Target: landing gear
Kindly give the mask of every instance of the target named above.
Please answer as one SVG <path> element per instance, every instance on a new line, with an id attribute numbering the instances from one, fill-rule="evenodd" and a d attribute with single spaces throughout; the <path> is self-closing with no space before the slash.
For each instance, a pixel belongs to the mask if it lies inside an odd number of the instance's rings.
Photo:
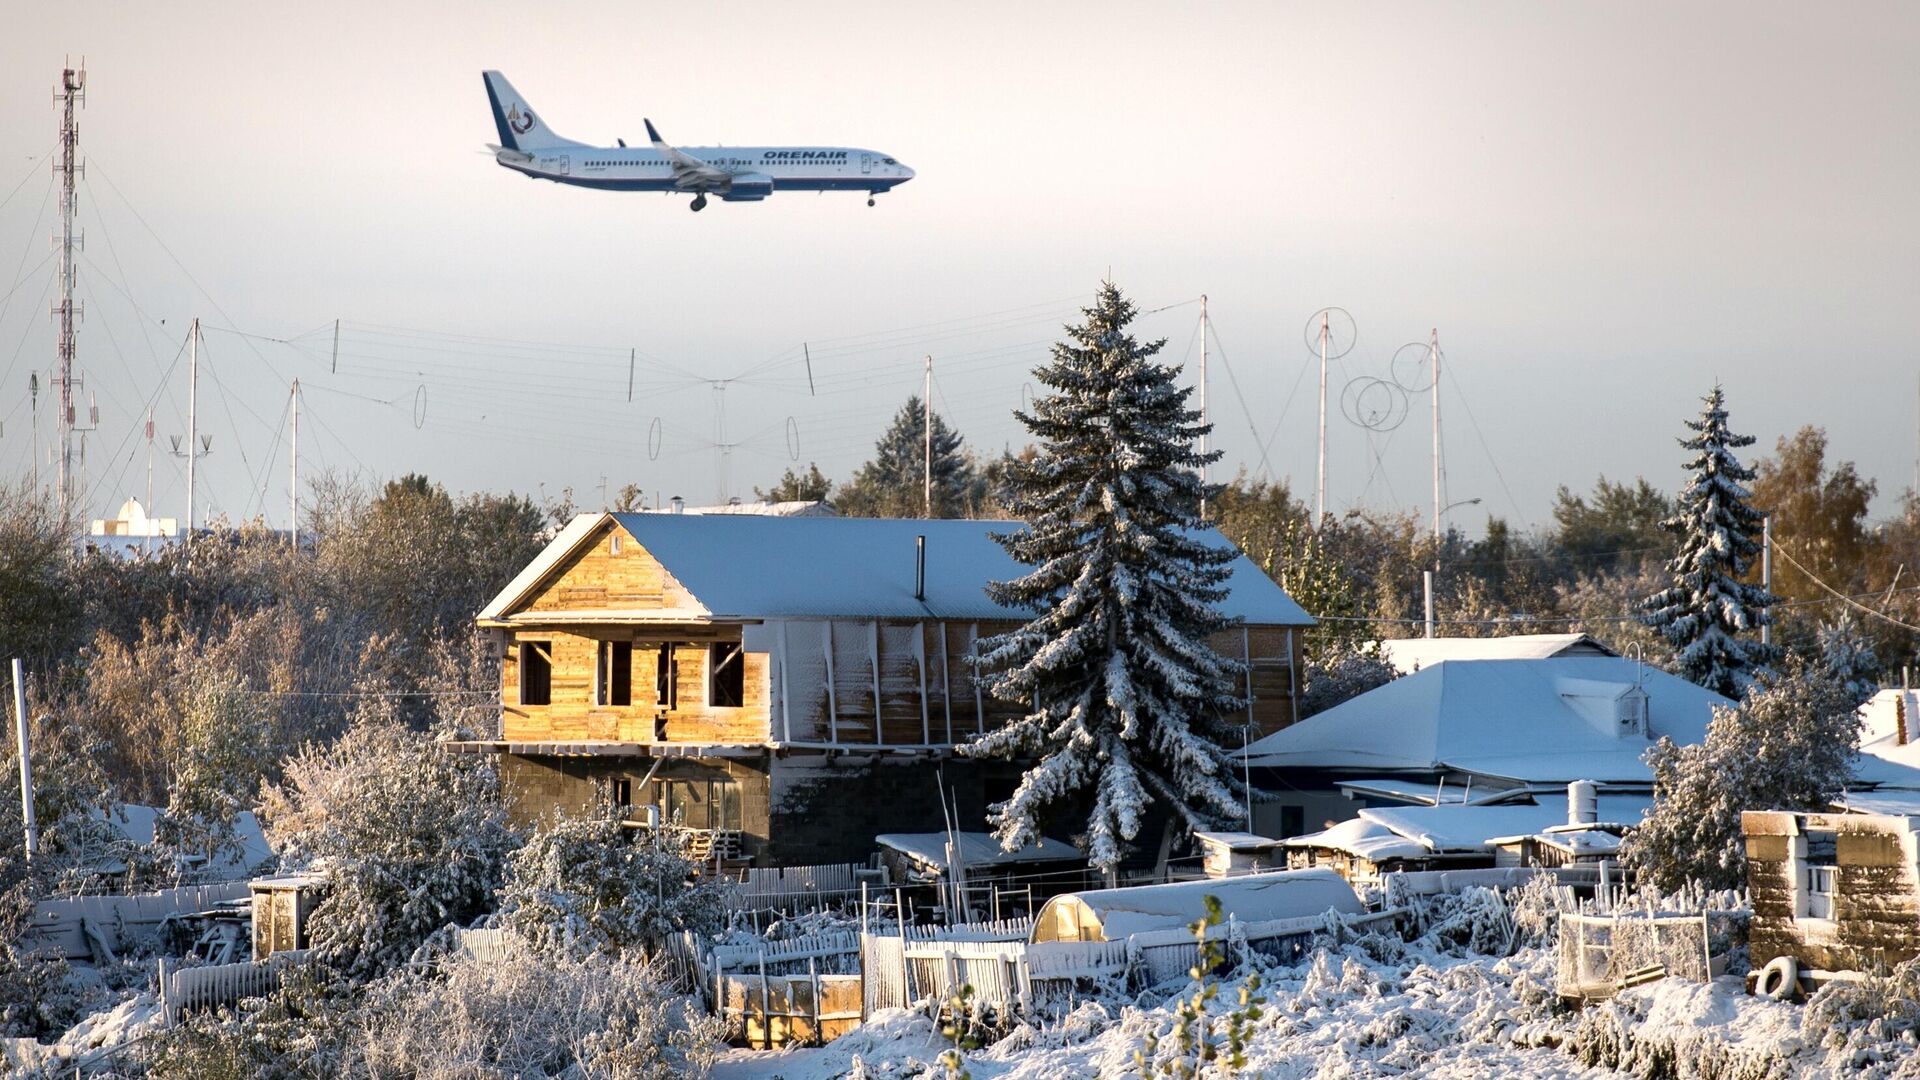
<path id="1" fill-rule="evenodd" d="M 876 205 L 875 199 L 871 195 L 867 201 L 867 206 L 872 207 Z"/>
<path id="2" fill-rule="evenodd" d="M 690 210 L 694 212 L 698 212 L 704 209 L 707 204 L 707 199 L 705 193 L 699 193 L 690 204 Z"/>

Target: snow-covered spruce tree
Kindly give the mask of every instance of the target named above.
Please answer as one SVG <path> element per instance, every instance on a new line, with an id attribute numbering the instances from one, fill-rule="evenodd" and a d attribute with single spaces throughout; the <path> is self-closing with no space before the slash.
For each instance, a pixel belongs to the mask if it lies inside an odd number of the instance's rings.
<path id="1" fill-rule="evenodd" d="M 1741 485 L 1755 476 L 1732 452 L 1755 442 L 1752 436 L 1736 435 L 1728 428 L 1722 388 L 1717 385 L 1705 399 L 1700 419 L 1686 422 L 1695 435 L 1679 443 L 1695 455 L 1685 465 L 1692 478 L 1679 495 L 1676 515 L 1662 522 L 1662 527 L 1680 536 L 1680 551 L 1668 564 L 1669 586 L 1643 601 L 1642 621 L 1662 634 L 1674 650 L 1679 675 L 1728 697 L 1740 697 L 1757 674 L 1777 659 L 1778 650 L 1745 636 L 1770 623 L 1773 596 L 1757 585 L 1742 581 L 1757 557 L 1764 516 L 1749 504 L 1749 492 Z"/>
<path id="2" fill-rule="evenodd" d="M 652 951 L 670 934 L 684 929 L 703 934 L 718 928 L 723 916 L 719 887 L 709 878 L 690 884 L 695 866 L 674 830 L 661 829 L 630 835 L 611 806 L 597 814 L 578 818 L 560 818 L 540 824 L 523 847 L 509 857 L 507 879 L 500 893 L 500 909 L 506 925 L 542 949 L 618 953 L 628 949 Z"/>
<path id="3" fill-rule="evenodd" d="M 1152 359 L 1165 342 L 1140 343 L 1125 332 L 1136 308 L 1109 282 L 1035 377 L 1051 390 L 1017 416 L 1037 440 L 1038 454 L 1012 468 L 1009 507 L 1028 527 L 996 537 L 1014 559 L 1035 569 L 1021 578 L 988 586 L 996 602 L 1037 612 L 1031 622 L 982 642 L 979 664 L 996 699 L 1028 707 L 1027 715 L 976 738 L 962 749 L 974 757 L 1038 757 L 1010 799 L 991 811 L 996 835 L 1009 850 L 1037 841 L 1047 809 L 1091 787 L 1094 801 L 1086 826 L 1088 853 L 1096 868 L 1113 868 L 1139 832 L 1146 805 L 1159 799 L 1182 824 L 1203 828 L 1242 814 L 1241 786 L 1223 748 L 1237 729 L 1224 718 L 1242 712 L 1242 665 L 1215 652 L 1206 639 L 1232 623 L 1213 606 L 1224 598 L 1233 550 L 1198 540 L 1202 456 L 1193 447 L 1204 428 L 1175 381 L 1178 369 Z"/>
<path id="4" fill-rule="evenodd" d="M 1870 640 L 1850 611 L 1843 611 L 1834 621 L 1822 624 L 1817 631 L 1820 664 L 1830 676 L 1841 683 L 1850 699 L 1863 704 L 1878 691 L 1880 665 Z"/>
<path id="5" fill-rule="evenodd" d="M 390 698 L 364 698 L 348 731 L 329 747 L 308 747 L 286 762 L 283 783 L 263 788 L 261 812 L 269 840 L 279 849 L 284 865 L 322 867 L 328 888 L 313 916 L 313 943 L 318 954 L 359 982 L 402 964 L 428 936 L 449 923 L 465 923 L 489 910 L 516 838 L 507 827 L 492 765 L 443 751 L 429 736 L 409 729 L 395 717 Z"/>
<path id="6" fill-rule="evenodd" d="M 1692 881 L 1717 889 L 1745 885 L 1745 851 L 1738 818 L 1743 810 L 1820 811 L 1846 788 L 1856 756 L 1860 724 L 1851 695 L 1822 666 L 1791 657 L 1777 670 L 1763 674 L 1738 707 L 1716 707 L 1703 744 L 1681 747 L 1664 737 L 1645 754 L 1654 775 L 1654 803 L 1642 824 L 1625 841 L 1622 859 L 1664 892 L 1672 892 Z"/>
<path id="7" fill-rule="evenodd" d="M 859 467 L 852 478 L 833 498 L 834 505 L 843 515 L 863 517 L 961 517 L 970 514 L 980 495 L 978 473 L 963 446 L 963 436 L 949 427 L 937 411 L 931 414 L 931 453 L 932 513 L 926 515 L 927 445 L 928 414 L 918 395 L 909 397 L 875 445 L 873 458 Z"/>

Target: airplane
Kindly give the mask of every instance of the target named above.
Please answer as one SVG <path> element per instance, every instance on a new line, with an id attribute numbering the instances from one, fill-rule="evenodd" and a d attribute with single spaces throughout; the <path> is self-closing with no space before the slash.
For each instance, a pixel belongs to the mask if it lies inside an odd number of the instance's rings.
<path id="1" fill-rule="evenodd" d="M 725 202 L 761 201 L 777 191 L 867 191 L 869 207 L 875 204 L 874 197 L 914 178 L 914 170 L 881 152 L 851 147 L 703 147 L 682 149 L 666 144 L 650 120 L 643 120 L 652 148 L 629 147 L 620 139 L 617 147 L 597 147 L 562 138 L 552 131 L 499 71 L 482 72 L 500 142 L 486 144 L 499 164 L 531 178 L 606 190 L 693 192 L 691 211 L 704 210 L 710 193 Z"/>

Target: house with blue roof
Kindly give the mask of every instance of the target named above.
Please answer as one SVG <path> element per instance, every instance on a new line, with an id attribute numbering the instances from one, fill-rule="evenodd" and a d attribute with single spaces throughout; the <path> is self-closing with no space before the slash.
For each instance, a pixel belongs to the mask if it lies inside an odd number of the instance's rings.
<path id="1" fill-rule="evenodd" d="M 1018 522 L 659 513 L 598 513 L 578 516 L 477 616 L 501 659 L 500 726 L 494 738 L 451 743 L 454 750 L 498 755 L 510 803 L 521 820 L 612 802 L 642 821 L 680 822 L 716 861 L 772 866 L 865 860 L 876 834 L 925 832 L 981 829 L 989 805 L 1012 795 L 1022 765 L 957 758 L 954 747 L 1020 712 L 990 697 L 968 663 L 980 640 L 1025 622 L 1031 613 L 994 603 L 985 587 L 1025 573 L 992 537 L 1021 527 Z M 1313 620 L 1243 554 L 1233 564 L 1224 611 L 1240 623 L 1216 637 L 1214 647 L 1247 663 L 1245 734 L 1250 742 L 1294 722 L 1298 688 L 1299 635 Z M 1231 542 L 1209 530 L 1205 540 L 1227 548 Z"/>

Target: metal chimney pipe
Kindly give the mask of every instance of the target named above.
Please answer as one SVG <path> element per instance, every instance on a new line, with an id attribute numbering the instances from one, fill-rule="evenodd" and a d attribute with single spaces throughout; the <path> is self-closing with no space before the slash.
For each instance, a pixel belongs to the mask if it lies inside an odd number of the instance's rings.
<path id="1" fill-rule="evenodd" d="M 681 496 L 675 495 L 670 499 L 671 512 L 675 514 L 681 514 L 684 510 L 684 501 Z"/>
<path id="2" fill-rule="evenodd" d="M 926 548 L 926 538 L 924 534 L 916 535 L 916 553 L 915 600 L 924 602 L 925 598 Z"/>

